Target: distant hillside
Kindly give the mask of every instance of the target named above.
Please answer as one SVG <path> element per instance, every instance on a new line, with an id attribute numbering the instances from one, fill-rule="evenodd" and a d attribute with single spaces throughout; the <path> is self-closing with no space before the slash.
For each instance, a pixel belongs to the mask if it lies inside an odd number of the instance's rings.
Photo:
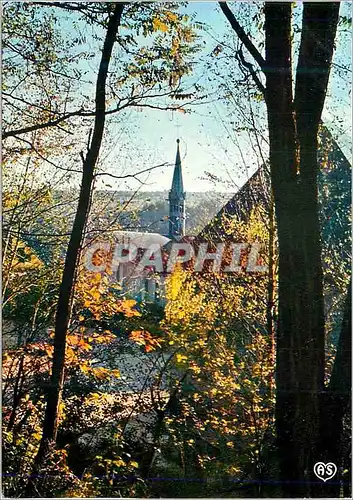
<path id="1" fill-rule="evenodd" d="M 169 206 L 167 201 L 168 191 L 145 192 L 135 193 L 128 191 L 95 191 L 93 196 L 89 219 L 87 225 L 87 234 L 89 238 L 102 237 L 113 234 L 114 230 L 122 230 L 155 232 L 165 235 L 169 233 L 168 222 Z M 26 209 L 29 213 L 26 226 L 21 227 L 18 234 L 26 243 L 34 249 L 43 261 L 49 262 L 57 246 L 64 256 L 76 211 L 79 194 L 77 188 L 68 190 L 57 190 L 46 194 L 45 210 L 34 196 L 29 202 Z M 233 193 L 205 192 L 187 193 L 186 204 L 186 234 L 197 235 L 231 197 Z M 11 220 L 9 214 L 3 214 L 3 229 L 4 233 L 10 228 L 10 224 L 16 225 L 16 219 Z"/>
<path id="2" fill-rule="evenodd" d="M 148 232 L 157 232 L 163 234 L 168 234 L 168 216 L 169 212 L 168 195 L 168 191 L 144 192 L 138 193 L 133 196 L 133 193 L 124 191 L 96 191 L 94 197 L 92 208 L 92 214 L 99 214 L 97 221 L 99 220 L 99 224 L 118 222 L 123 228 L 133 230 L 144 230 Z M 186 232 L 190 234 L 198 233 L 233 195 L 232 193 L 203 192 L 187 193 L 186 204 Z"/>

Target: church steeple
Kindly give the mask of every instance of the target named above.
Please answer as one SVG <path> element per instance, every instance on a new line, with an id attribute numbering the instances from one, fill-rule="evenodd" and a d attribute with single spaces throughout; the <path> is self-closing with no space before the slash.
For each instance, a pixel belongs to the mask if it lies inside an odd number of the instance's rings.
<path id="1" fill-rule="evenodd" d="M 172 183 L 171 189 L 169 193 L 169 237 L 173 239 L 184 236 L 185 232 L 185 194 L 183 186 L 182 168 L 179 145 L 180 141 L 181 140 L 177 139 L 177 151 Z"/>

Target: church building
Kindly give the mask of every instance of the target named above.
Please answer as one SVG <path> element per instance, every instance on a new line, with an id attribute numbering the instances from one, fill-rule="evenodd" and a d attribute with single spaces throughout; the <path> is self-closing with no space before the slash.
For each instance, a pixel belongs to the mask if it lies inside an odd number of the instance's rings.
<path id="1" fill-rule="evenodd" d="M 318 184 L 318 193 L 323 246 L 328 251 L 332 251 L 343 258 L 345 268 L 349 265 L 350 245 L 351 165 L 326 127 L 322 125 L 319 134 L 320 148 L 318 154 L 319 167 Z M 195 244 L 201 241 L 224 241 L 230 237 L 223 233 L 221 221 L 225 218 L 236 218 L 246 223 L 253 206 L 262 206 L 268 212 L 270 196 L 270 178 L 267 166 L 263 166 L 256 170 L 249 180 L 238 190 L 212 219 L 204 227 L 194 239 Z M 158 245 L 167 256 L 173 241 L 177 242 L 185 237 L 185 227 L 186 217 L 185 206 L 186 194 L 184 190 L 180 149 L 180 142 L 178 138 L 175 165 L 168 198 L 169 206 L 168 227 L 167 234 L 122 231 L 117 237 L 117 241 L 132 244 L 142 251 L 147 249 L 154 245 Z M 115 280 L 121 284 L 123 295 L 129 296 L 138 300 L 142 300 L 165 303 L 165 282 L 166 276 L 162 273 L 153 273 L 153 266 L 142 271 L 136 268 L 136 262 L 120 263 Z"/>
<path id="2" fill-rule="evenodd" d="M 171 186 L 168 198 L 169 205 L 168 228 L 168 235 L 162 235 L 158 233 L 143 232 L 121 231 L 116 231 L 116 242 L 126 245 L 133 245 L 138 248 L 138 253 L 142 253 L 153 245 L 157 245 L 163 249 L 172 241 L 179 241 L 185 234 L 186 213 L 185 208 L 186 192 L 184 191 L 182 165 L 180 151 L 180 141 L 178 138 L 175 163 Z M 152 269 L 146 268 L 143 270 L 137 268 L 135 261 L 120 263 L 116 273 L 113 279 L 121 285 L 121 291 L 122 295 L 132 297 L 139 301 L 159 302 L 162 306 L 165 302 L 165 276 L 161 273 L 154 273 Z"/>

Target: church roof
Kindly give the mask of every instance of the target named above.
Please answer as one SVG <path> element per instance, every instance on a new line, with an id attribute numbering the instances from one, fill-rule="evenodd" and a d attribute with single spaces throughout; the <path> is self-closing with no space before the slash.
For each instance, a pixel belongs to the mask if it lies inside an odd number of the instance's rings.
<path id="1" fill-rule="evenodd" d="M 182 173 L 182 169 L 180 153 L 179 144 L 180 140 L 178 138 L 177 140 L 177 151 L 174 171 L 172 183 L 171 192 L 176 193 L 174 194 L 180 195 L 184 193 L 183 180 Z"/>
<path id="2" fill-rule="evenodd" d="M 229 235 L 226 235 L 224 225 L 224 217 L 229 218 L 236 217 L 243 222 L 247 222 L 249 218 L 252 209 L 256 206 L 263 205 L 268 211 L 270 198 L 270 185 L 269 174 L 265 165 L 255 171 L 255 172 L 245 184 L 240 189 L 221 209 L 216 215 L 202 230 L 197 237 L 200 241 L 203 239 L 216 241 L 219 239 L 229 238 Z"/>
<path id="3" fill-rule="evenodd" d="M 133 231 L 115 231 L 114 235 L 116 240 L 120 243 L 132 244 L 139 248 L 148 248 L 152 245 L 158 245 L 162 247 L 168 243 L 170 239 L 158 233 L 154 233 Z"/>
<path id="4" fill-rule="evenodd" d="M 344 237 L 348 241 L 349 237 L 347 232 L 346 237 L 342 236 L 345 231 L 349 231 L 350 226 L 347 217 L 349 217 L 351 202 L 351 165 L 328 129 L 325 125 L 321 124 L 319 135 L 320 144 L 318 151 L 318 157 L 320 166 L 318 180 L 318 189 L 323 241 L 327 241 L 331 237 L 335 240 L 337 247 L 344 246 Z M 197 240 L 223 241 L 230 238 L 225 232 L 222 222 L 224 218 L 236 217 L 243 222 L 247 222 L 253 207 L 261 205 L 268 211 L 270 200 L 270 174 L 267 166 L 262 165 L 242 187 L 221 209 L 216 215 L 201 231 L 197 236 Z M 325 198 L 325 190 L 330 193 L 329 198 Z M 324 159 L 326 155 L 328 162 Z"/>

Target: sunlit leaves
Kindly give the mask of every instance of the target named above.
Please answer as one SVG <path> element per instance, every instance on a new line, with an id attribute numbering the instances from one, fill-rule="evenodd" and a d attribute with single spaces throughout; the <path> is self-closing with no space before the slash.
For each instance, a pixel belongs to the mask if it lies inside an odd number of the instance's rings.
<path id="1" fill-rule="evenodd" d="M 188 356 L 178 353 L 176 355 L 176 362 L 182 364 L 186 362 L 188 358 L 186 357 Z"/>
<path id="2" fill-rule="evenodd" d="M 143 346 L 146 352 L 150 352 L 156 349 L 161 347 L 163 340 L 152 336 L 148 331 L 144 330 L 134 330 L 129 335 L 129 339 L 136 343 L 138 345 Z"/>
<path id="3" fill-rule="evenodd" d="M 98 367 L 96 368 L 92 368 L 90 372 L 96 379 L 101 380 L 109 380 L 113 377 L 115 378 L 119 378 L 120 376 L 120 371 L 116 369 L 112 370 L 107 369 L 103 367 Z"/>
<path id="4" fill-rule="evenodd" d="M 110 288 L 108 276 L 103 276 L 99 273 L 95 273 L 83 271 L 79 279 L 76 289 L 77 300 L 83 309 L 87 309 L 95 320 L 99 320 L 103 317 L 110 317 L 116 314 L 122 314 L 128 317 L 140 316 L 140 313 L 133 307 L 136 305 L 136 301 L 127 299 L 123 300 L 118 298 Z"/>
<path id="5" fill-rule="evenodd" d="M 161 19 L 157 17 L 153 17 L 152 22 L 154 31 L 158 31 L 159 30 L 163 32 L 167 32 L 169 28 L 168 29 L 168 25 L 164 23 Z"/>
<path id="6" fill-rule="evenodd" d="M 266 304 L 267 276 L 246 274 L 246 263 L 242 272 L 234 275 L 213 273 L 194 273 L 177 267 L 168 280 L 165 328 L 169 344 L 175 349 L 174 362 L 179 371 L 186 370 L 191 378 L 187 389 L 183 390 L 181 397 L 183 410 L 182 417 L 167 423 L 177 443 L 179 431 L 181 440 L 184 419 L 188 422 L 190 432 L 224 450 L 224 458 L 220 459 L 201 453 L 197 457 L 201 468 L 215 472 L 221 470 L 230 475 L 229 459 L 230 453 L 234 471 L 239 474 L 247 462 L 261 449 L 265 434 L 272 431 L 274 401 L 273 397 L 274 367 L 272 336 L 266 332 Z M 238 241 L 258 242 L 264 245 L 265 251 L 262 257 L 267 260 L 268 233 L 266 215 L 259 209 L 252 212 L 247 223 L 234 219 L 224 220 L 222 230 Z M 196 447 L 191 436 L 188 443 Z"/>

